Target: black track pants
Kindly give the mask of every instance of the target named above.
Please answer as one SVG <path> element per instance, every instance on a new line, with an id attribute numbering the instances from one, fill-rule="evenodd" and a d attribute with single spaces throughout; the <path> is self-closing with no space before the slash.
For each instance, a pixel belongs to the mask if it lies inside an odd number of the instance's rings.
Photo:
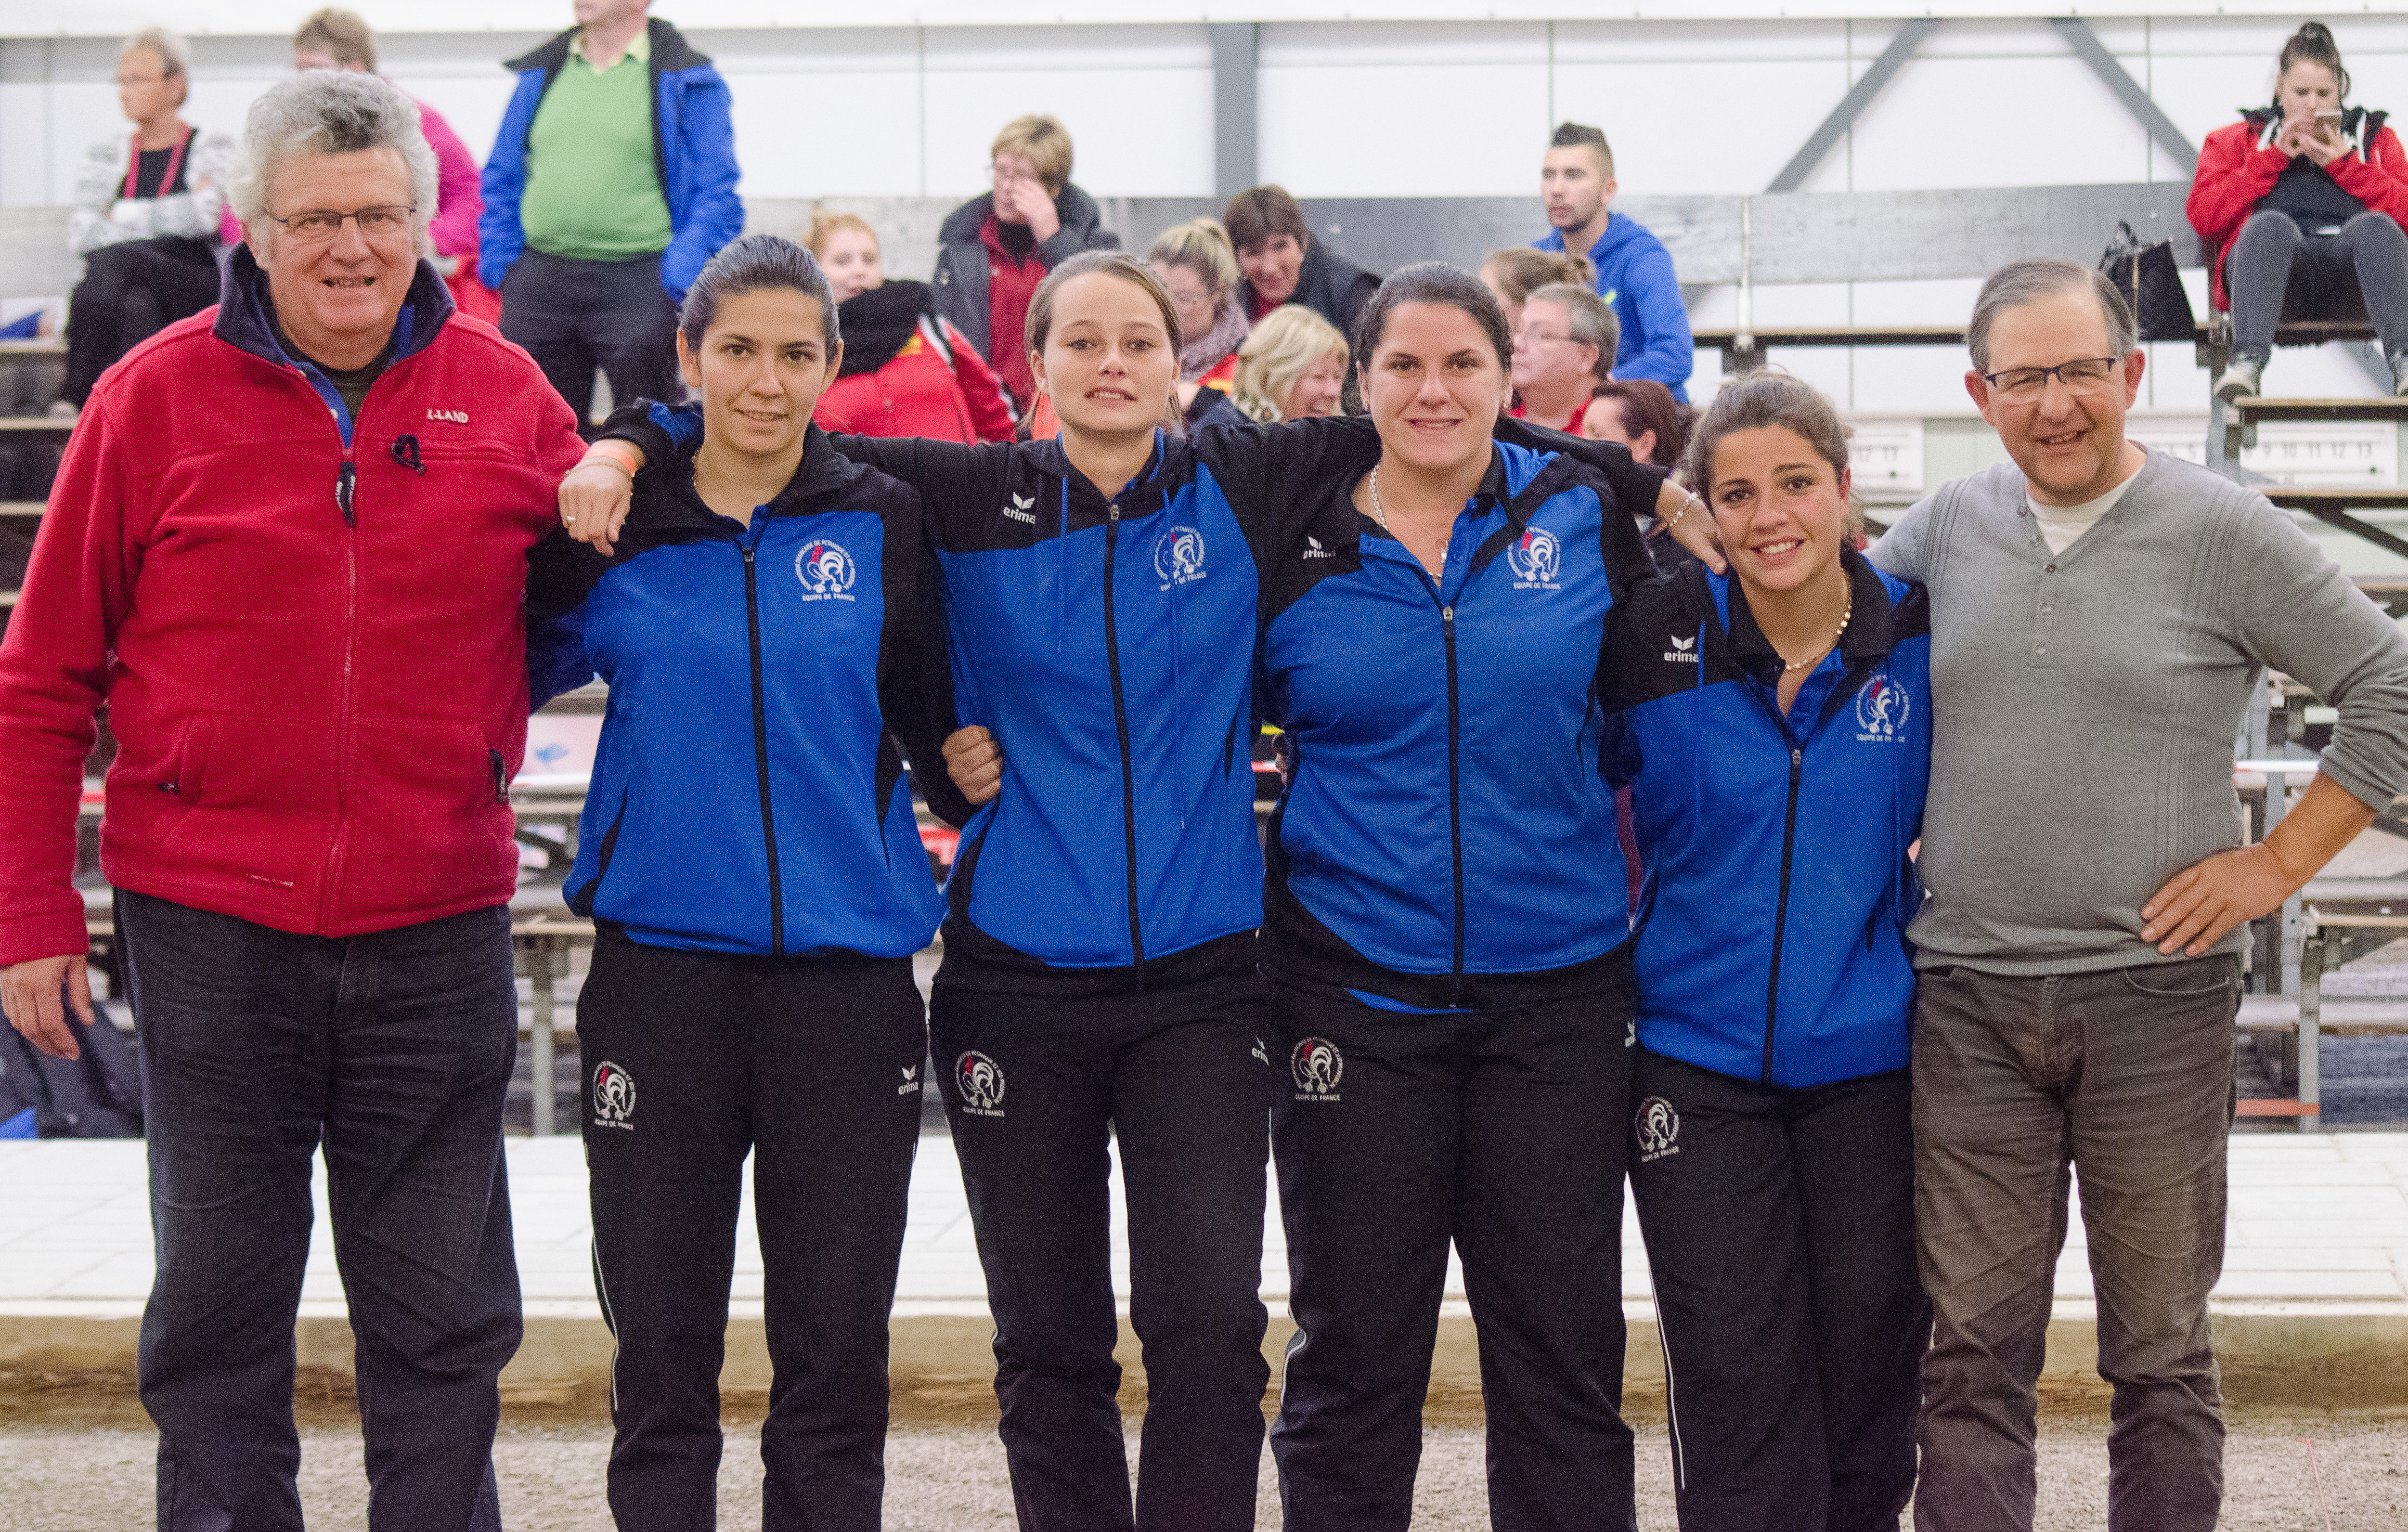
<path id="1" fill-rule="evenodd" d="M 1268 1365 L 1260 1352 L 1268 1319 L 1259 1296 L 1266 1192 L 1268 1067 L 1257 981 L 1250 977 L 1148 994 L 1076 998 L 975 992 L 938 982 L 930 1025 L 996 1325 L 996 1390 L 1019 1524 L 1027 1532 L 1240 1532 L 1253 1527 Z M 1148 1396 L 1133 1512 L 1119 1410 L 1107 1143 L 1116 1138 L 1127 1205 L 1132 1325 L 1141 1345 Z"/>
<path id="2" fill-rule="evenodd" d="M 1892 1532 L 1914 1485 L 1918 1367 L 1930 1333 L 1930 1309 L 1917 1276 L 1909 1079 L 1904 1070 L 1797 1091 L 1728 1077 L 1642 1050 L 1637 1064 L 1630 1173 L 1652 1271 L 1666 1360 L 1679 1520 L 1684 1532 Z"/>
<path id="3" fill-rule="evenodd" d="M 719 1396 L 744 1160 L 752 1152 L 772 1389 L 762 1433 L 764 1526 L 770 1532 L 874 1532 L 881 1525 L 888 1392 L 888 1331 L 919 1126 L 925 1023 L 908 959 L 815 960 L 727 955 L 650 947 L 603 934 L 579 1007 L 578 1033 L 587 1079 L 582 1118 L 592 1200 L 596 1288 L 616 1343 L 609 1502 L 621 1529 L 712 1529 L 722 1440 Z"/>
<path id="4" fill-rule="evenodd" d="M 1280 987 L 1272 1003 L 1283 1031 L 1273 1134 L 1297 1330 L 1288 1351 L 1280 1416 L 1271 1432 L 1288 1532 L 1402 1528 L 1408 1525 L 1450 1239 L 1460 1253 L 1480 1348 L 1491 1517 L 1499 1532 L 1633 1526 L 1633 1435 L 1619 1414 L 1626 1339 L 1621 1296 L 1621 1229 L 1632 1002 L 1627 987 L 1512 1010 L 1424 1016 L 1373 1009 L 1342 992 Z"/>

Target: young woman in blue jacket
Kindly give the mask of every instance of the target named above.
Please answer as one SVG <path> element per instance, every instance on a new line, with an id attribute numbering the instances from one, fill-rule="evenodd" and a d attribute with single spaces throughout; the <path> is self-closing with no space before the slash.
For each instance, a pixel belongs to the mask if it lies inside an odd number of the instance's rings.
<path id="1" fill-rule="evenodd" d="M 1268 590 L 1350 551 L 1351 532 L 1312 521 L 1327 491 L 1341 498 L 1379 456 L 1378 437 L 1360 422 L 1323 421 L 1168 434 L 1179 338 L 1175 309 L 1147 268 L 1126 256 L 1091 251 L 1054 271 L 1032 302 L 1027 338 L 1036 373 L 1064 422 L 1061 437 L 1000 447 L 839 437 L 839 446 L 922 490 L 942 568 L 960 719 L 977 727 L 963 769 L 1000 791 L 966 830 L 955 865 L 931 1022 L 996 1324 L 1002 1428 L 1024 1528 L 1251 1527 L 1262 1428 L 1264 1309 L 1258 1296 L 1268 1105 L 1276 1052 L 1254 966 L 1263 882 L 1250 758 L 1256 709 L 1252 661 Z M 1132 1321 L 1143 1348 L 1150 1404 L 1133 1508 L 1122 1448 L 1106 1173 L 1116 1142 L 1128 1201 Z M 584 469 L 564 488 L 584 531 L 609 536 L 609 469 Z M 612 422 L 649 454 L 666 451 L 691 417 L 648 409 Z M 1660 476 L 1627 465 L 1630 495 L 1653 502 Z"/>
<path id="2" fill-rule="evenodd" d="M 1930 633 L 1924 589 L 1878 571 L 1849 542 L 1846 433 L 1828 400 L 1796 379 L 1761 372 L 1723 387 L 1698 428 L 1686 464 L 1711 508 L 1730 572 L 1692 565 L 1639 588 L 1614 612 L 1598 689 L 1609 713 L 1605 766 L 1632 795 L 1643 880 L 1634 952 L 1640 1003 L 1629 1170 L 1653 1276 L 1667 1371 L 1680 1524 L 1685 1532 L 1888 1532 L 1914 1488 L 1919 1361 L 1931 1324 L 1915 1263 L 1907 1028 L 1914 981 L 1903 933 L 1919 899 L 1909 852 L 1919 834 L 1930 752 Z"/>
<path id="3" fill-rule="evenodd" d="M 841 357 L 831 293 L 810 254 L 785 239 L 757 235 L 726 246 L 699 272 L 684 302 L 678 347 L 686 379 L 702 392 L 698 433 L 638 474 L 614 559 L 559 536 L 538 546 L 530 572 L 530 665 L 537 701 L 600 674 L 611 688 L 567 901 L 597 925 L 593 963 L 578 1009 L 597 1293 L 615 1340 L 609 1501 L 621 1528 L 711 1527 L 721 1442 L 718 1393 L 744 1161 L 752 1153 L 773 1389 L 763 1438 L 765 1527 L 876 1529 L 881 1524 L 888 1330 L 920 1120 L 925 1018 L 910 968 L 943 911 L 919 837 L 897 748 L 933 764 L 952 722 L 951 691 L 917 493 L 837 454 L 810 415 Z M 935 773 L 922 790 L 958 823 L 968 808 Z"/>

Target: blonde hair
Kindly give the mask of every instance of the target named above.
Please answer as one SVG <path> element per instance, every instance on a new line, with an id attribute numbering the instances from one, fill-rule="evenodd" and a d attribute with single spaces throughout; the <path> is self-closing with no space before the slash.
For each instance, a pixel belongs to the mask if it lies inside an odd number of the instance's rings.
<path id="1" fill-rule="evenodd" d="M 136 49 L 150 50 L 160 61 L 164 80 L 185 80 L 184 93 L 179 99 L 179 107 L 189 96 L 190 45 L 180 35 L 161 27 L 154 26 L 142 29 L 124 39 L 118 51 L 119 60 Z"/>
<path id="2" fill-rule="evenodd" d="M 368 72 L 375 72 L 377 63 L 373 32 L 366 21 L 353 11 L 330 7 L 314 12 L 303 21 L 294 36 L 293 48 L 324 53 L 342 65 L 357 64 Z"/>
<path id="3" fill-rule="evenodd" d="M 1148 262 L 1185 268 L 1199 277 L 1215 296 L 1236 286 L 1240 275 L 1233 246 L 1226 229 L 1218 221 L 1206 216 L 1174 225 L 1156 237 L 1149 251 Z"/>
<path id="4" fill-rule="evenodd" d="M 1540 288 L 1555 283 L 1576 283 L 1586 288 L 1594 282 L 1594 268 L 1586 257 L 1568 252 L 1517 247 L 1490 251 L 1481 264 L 1484 271 L 1492 272 L 1506 301 L 1518 305 L 1524 303 Z"/>
<path id="5" fill-rule="evenodd" d="M 861 217 L 853 213 L 814 210 L 802 245 L 817 259 L 824 261 L 827 244 L 838 231 L 856 230 L 867 236 L 882 255 L 882 246 L 873 226 Z"/>
<path id="6" fill-rule="evenodd" d="M 1305 306 L 1291 304 L 1274 309 L 1258 322 L 1237 351 L 1239 362 L 1231 391 L 1232 405 L 1252 419 L 1268 422 L 1283 418 L 1275 400 L 1286 394 L 1299 378 L 1326 355 L 1336 354 L 1342 373 L 1350 359 L 1350 350 L 1343 335 L 1323 316 Z"/>
<path id="7" fill-rule="evenodd" d="M 1049 115 L 1032 114 L 1014 119 L 1000 130 L 990 148 L 990 158 L 1006 153 L 1024 155 L 1031 162 L 1038 179 L 1051 195 L 1058 197 L 1069 180 L 1073 164 L 1073 148 L 1070 135 L 1060 121 Z"/>

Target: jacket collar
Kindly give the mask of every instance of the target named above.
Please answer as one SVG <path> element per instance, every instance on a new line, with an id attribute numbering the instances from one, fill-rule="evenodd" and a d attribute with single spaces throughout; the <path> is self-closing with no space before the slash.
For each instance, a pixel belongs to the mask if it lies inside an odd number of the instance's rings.
<path id="1" fill-rule="evenodd" d="M 694 49 L 672 23 L 655 16 L 647 20 L 646 41 L 650 50 L 649 71 L 655 78 L 666 73 L 675 73 L 706 65 L 711 61 Z M 524 54 L 506 62 L 504 67 L 517 74 L 541 68 L 548 79 L 564 68 L 582 29 L 573 26 Z"/>
<path id="2" fill-rule="evenodd" d="M 1192 447 L 1183 439 L 1156 427 L 1154 453 L 1119 497 L 1122 519 L 1130 520 L 1152 514 L 1165 507 L 1174 490 L 1185 481 Z M 1069 461 L 1058 437 L 1032 442 L 1028 458 L 1041 474 L 1066 482 L 1070 508 L 1083 519 L 1105 517 L 1110 502 Z"/>
<path id="3" fill-rule="evenodd" d="M 278 340 L 266 274 L 257 265 L 247 244 L 237 244 L 230 256 L 212 333 L 220 339 L 274 364 L 311 370 L 306 359 L 292 355 Z M 428 348 L 455 308 L 447 286 L 424 259 L 418 261 L 392 335 L 392 361 L 395 364 Z"/>
<path id="4" fill-rule="evenodd" d="M 1837 647 L 1844 664 L 1850 667 L 1880 659 L 1893 649 L 1891 595 L 1879 572 L 1854 547 L 1842 546 L 1839 556 L 1851 591 L 1851 615 Z M 1736 577 L 1703 572 L 1728 637 L 1732 660 L 1752 673 L 1769 662 L 1777 677 L 1784 661 L 1763 635 L 1743 597 L 1733 599 Z"/>
<path id="5" fill-rule="evenodd" d="M 694 485 L 692 459 L 702 439 L 698 432 L 690 445 L 682 445 L 674 456 L 656 465 L 648 464 L 637 481 L 626 530 L 640 542 L 654 544 L 734 536 L 726 520 L 703 503 Z M 816 422 L 807 425 L 802 459 L 786 485 L 764 508 L 767 520 L 800 517 L 843 508 L 868 470 L 838 453 Z"/>
<path id="6" fill-rule="evenodd" d="M 982 226 L 994 208 L 991 191 L 968 201 L 950 212 L 940 226 L 939 243 L 977 242 Z M 1101 212 L 1092 198 L 1073 183 L 1066 182 L 1061 193 L 1054 199 L 1057 214 L 1063 230 L 1087 234 L 1100 225 Z"/>

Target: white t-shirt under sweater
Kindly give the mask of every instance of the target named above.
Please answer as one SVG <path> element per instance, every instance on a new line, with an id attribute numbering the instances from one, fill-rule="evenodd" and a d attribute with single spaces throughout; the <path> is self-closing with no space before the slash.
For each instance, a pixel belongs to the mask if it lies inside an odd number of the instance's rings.
<path id="1" fill-rule="evenodd" d="M 2039 502 L 2027 492 L 2026 502 L 2052 554 L 2062 553 L 2069 546 L 2086 532 L 2120 500 L 2138 475 L 2137 471 L 2101 496 L 2073 507 L 2051 507 Z"/>

